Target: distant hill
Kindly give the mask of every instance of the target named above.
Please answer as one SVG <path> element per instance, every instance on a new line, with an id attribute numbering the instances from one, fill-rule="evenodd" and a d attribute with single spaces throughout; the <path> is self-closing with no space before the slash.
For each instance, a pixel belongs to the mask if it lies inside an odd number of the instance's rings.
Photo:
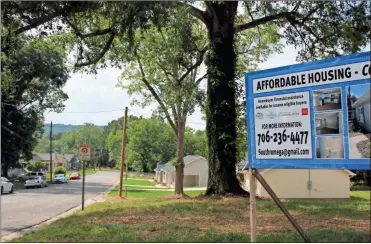
<path id="1" fill-rule="evenodd" d="M 80 125 L 62 124 L 53 124 L 53 134 L 68 132 L 79 128 L 84 125 Z M 43 136 L 49 136 L 50 132 L 50 124 L 44 124 L 44 132 Z M 103 130 L 105 126 L 96 126 Z"/>

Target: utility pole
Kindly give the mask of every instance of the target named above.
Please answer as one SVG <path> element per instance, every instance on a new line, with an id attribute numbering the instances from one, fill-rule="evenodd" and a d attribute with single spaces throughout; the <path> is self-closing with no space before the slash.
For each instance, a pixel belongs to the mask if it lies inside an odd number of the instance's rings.
<path id="1" fill-rule="evenodd" d="M 51 120 L 50 129 L 50 180 L 52 183 L 52 131 L 53 125 Z"/>
<path id="2" fill-rule="evenodd" d="M 126 143 L 126 135 L 127 119 L 127 115 L 128 109 L 129 108 L 125 107 L 125 112 L 123 126 L 123 132 L 122 143 L 121 158 L 120 175 L 119 193 L 119 197 L 122 197 L 122 191 L 123 177 L 124 165 L 125 161 Z"/>

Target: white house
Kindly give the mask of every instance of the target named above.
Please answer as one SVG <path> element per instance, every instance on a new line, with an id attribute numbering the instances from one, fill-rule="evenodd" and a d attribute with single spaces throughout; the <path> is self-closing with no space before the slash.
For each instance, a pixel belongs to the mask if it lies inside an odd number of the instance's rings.
<path id="1" fill-rule="evenodd" d="M 356 109 L 355 110 L 355 116 L 361 127 L 368 132 L 370 132 L 371 131 L 370 126 L 370 90 L 365 93 L 365 94 L 358 98 L 358 100 L 352 104 L 352 108 Z"/>
<path id="2" fill-rule="evenodd" d="M 259 169 L 260 173 L 271 187 L 275 193 L 279 198 L 304 199 L 316 198 L 319 199 L 348 199 L 350 196 L 350 178 L 356 175 L 348 170 L 333 170 L 311 169 Z M 242 186 L 247 190 L 249 190 L 249 177 L 248 170 L 245 169 L 238 172 L 242 176 Z M 257 180 L 256 185 L 256 194 L 263 198 L 270 198 L 269 195 L 261 184 Z"/>
<path id="3" fill-rule="evenodd" d="M 191 186 L 207 186 L 208 176 L 208 163 L 206 159 L 200 156 L 189 155 L 189 156 L 184 157 L 184 178 L 183 183 L 184 187 Z M 158 164 L 155 170 L 155 177 L 157 181 L 165 184 L 171 187 L 175 187 L 175 166 L 171 162 L 164 164 Z"/>

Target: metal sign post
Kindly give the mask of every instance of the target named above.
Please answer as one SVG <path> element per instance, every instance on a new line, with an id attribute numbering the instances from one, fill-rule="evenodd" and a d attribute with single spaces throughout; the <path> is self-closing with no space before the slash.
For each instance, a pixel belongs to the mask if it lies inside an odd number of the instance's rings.
<path id="1" fill-rule="evenodd" d="M 91 149 L 89 144 L 83 144 L 79 146 L 79 158 L 82 162 L 83 166 L 83 170 L 82 185 L 82 210 L 84 210 L 85 190 L 85 173 L 86 161 L 90 161 L 91 159 Z"/>
<path id="2" fill-rule="evenodd" d="M 83 170 L 82 185 L 82 210 L 84 210 L 84 204 L 85 196 L 84 198 L 85 194 L 85 164 L 86 164 L 83 160 Z"/>

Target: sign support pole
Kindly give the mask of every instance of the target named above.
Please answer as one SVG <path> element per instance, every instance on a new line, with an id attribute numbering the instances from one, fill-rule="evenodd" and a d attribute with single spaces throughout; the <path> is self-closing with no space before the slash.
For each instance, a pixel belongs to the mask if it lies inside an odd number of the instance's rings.
<path id="1" fill-rule="evenodd" d="M 50 181 L 52 184 L 53 176 L 52 178 L 53 173 L 52 164 L 53 159 L 52 158 L 53 151 L 52 146 L 52 134 L 53 134 L 52 130 L 53 128 L 53 124 L 51 120 L 50 129 L 50 161 L 49 165 L 50 163 L 49 168 L 50 168 L 49 171 L 50 169 L 49 175 L 50 173 Z"/>
<path id="2" fill-rule="evenodd" d="M 123 126 L 123 133 L 122 142 L 121 159 L 120 175 L 119 192 L 119 196 L 121 199 L 122 195 L 123 176 L 124 166 L 125 156 L 126 140 L 126 136 L 127 118 L 128 109 L 129 108 L 125 107 L 125 112 Z"/>
<path id="3" fill-rule="evenodd" d="M 256 207 L 256 181 L 255 177 L 253 173 L 253 169 L 251 167 L 249 170 L 249 183 L 250 203 L 250 236 L 252 244 L 257 242 L 256 235 L 257 224 Z"/>
<path id="4" fill-rule="evenodd" d="M 84 199 L 85 193 L 85 161 L 83 161 L 83 172 L 82 187 L 82 211 L 84 211 L 84 203 L 85 197 Z"/>
<path id="5" fill-rule="evenodd" d="M 263 177 L 257 170 L 253 170 L 253 174 L 265 189 L 269 195 L 270 195 L 277 205 L 282 211 L 291 223 L 299 233 L 301 235 L 305 242 L 309 243 L 310 242 L 311 242 L 310 238 L 308 237 L 304 231 L 292 216 L 288 211 L 284 204 L 283 204 Z"/>

